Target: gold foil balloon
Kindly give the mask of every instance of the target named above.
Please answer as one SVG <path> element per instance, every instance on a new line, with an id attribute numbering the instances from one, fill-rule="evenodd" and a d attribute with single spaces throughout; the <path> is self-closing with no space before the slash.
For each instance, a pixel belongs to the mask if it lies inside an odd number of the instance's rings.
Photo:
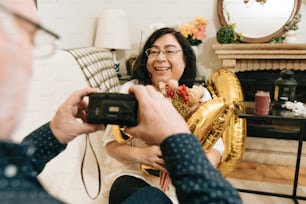
<path id="1" fill-rule="evenodd" d="M 119 125 L 112 125 L 112 131 L 114 136 L 118 143 L 124 144 L 125 143 L 129 141 L 133 138 L 132 136 L 124 132 L 125 127 L 122 128 L 121 129 Z"/>
<path id="2" fill-rule="evenodd" d="M 232 118 L 231 118 L 229 126 L 223 134 L 222 137 L 225 146 L 225 150 L 222 157 L 220 164 L 218 168 L 222 174 L 222 175 L 226 176 L 230 174 L 236 167 L 240 162 L 242 159 L 244 151 L 244 146 L 246 134 L 246 120 L 238 117 L 239 116 L 235 114 L 234 113 Z M 234 108 L 233 105 L 232 108 Z"/>
<path id="3" fill-rule="evenodd" d="M 160 175 L 160 170 L 150 166 L 142 164 L 141 167 L 141 171 L 145 174 L 149 176 L 150 175 L 156 176 L 159 177 Z"/>
<path id="4" fill-rule="evenodd" d="M 204 141 L 203 146 L 204 150 L 206 151 L 211 149 L 216 142 L 222 135 L 225 130 L 226 128 L 227 130 L 230 121 L 234 112 L 233 111 L 230 107 L 231 106 L 226 105 L 225 111 L 224 109 L 218 117 L 218 118 L 214 120 L 212 124 L 212 128 L 206 140 Z"/>
<path id="5" fill-rule="evenodd" d="M 216 97 L 206 102 L 205 102 L 198 107 L 186 121 L 188 126 L 191 131 L 198 139 L 202 145 L 205 151 L 210 150 L 216 142 L 222 135 L 224 131 L 228 126 L 232 116 L 233 112 L 225 102 L 225 100 L 221 97 Z M 141 165 L 141 170 L 146 174 L 152 174 L 156 176 L 156 173 L 158 170 L 152 167 L 144 165 Z"/>
<path id="6" fill-rule="evenodd" d="M 215 70 L 217 71 L 213 72 L 207 81 L 207 87 L 213 97 L 217 96 L 222 97 L 226 100 L 226 103 L 231 103 L 235 101 L 243 101 L 244 97 L 243 98 L 243 93 L 240 82 L 236 74 L 231 71 L 227 69 L 223 68 L 224 69 Z"/>
<path id="7" fill-rule="evenodd" d="M 187 124 L 191 132 L 198 138 L 200 142 L 203 146 L 205 150 L 210 150 L 211 148 L 220 137 L 229 121 L 228 116 L 227 106 L 225 103 L 224 99 L 220 97 L 216 97 L 200 105 L 200 106 L 187 120 Z"/>
<path id="8" fill-rule="evenodd" d="M 240 162 L 243 156 L 244 150 L 244 146 L 246 134 L 246 120 L 238 117 L 234 110 L 236 104 L 238 104 L 243 111 L 243 106 L 240 102 L 244 100 L 243 93 L 240 82 L 236 74 L 227 69 L 223 68 L 216 71 L 212 73 L 207 82 L 208 89 L 214 98 L 217 97 L 222 97 L 225 99 L 225 103 L 229 106 L 229 112 L 233 112 L 229 122 L 229 126 L 225 130 L 222 135 L 222 138 L 225 146 L 225 150 L 222 157 L 219 167 L 218 167 L 220 171 L 225 177 L 232 172 Z"/>

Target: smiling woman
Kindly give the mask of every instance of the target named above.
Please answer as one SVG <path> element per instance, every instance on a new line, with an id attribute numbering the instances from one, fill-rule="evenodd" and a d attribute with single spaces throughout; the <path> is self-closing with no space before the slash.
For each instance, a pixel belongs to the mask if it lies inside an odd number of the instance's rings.
<path id="1" fill-rule="evenodd" d="M 298 14 L 301 4 L 301 0 L 280 0 L 276 1 L 274 0 L 266 1 L 264 4 L 258 3 L 254 0 L 250 0 L 248 3 L 244 3 L 244 1 L 222 0 L 218 0 L 218 6 L 217 4 L 218 14 L 219 20 L 222 26 L 230 25 L 231 24 L 235 24 L 235 32 L 243 36 L 242 41 L 250 43 L 256 43 L 269 42 L 274 37 L 279 37 L 286 32 L 286 25 Z"/>

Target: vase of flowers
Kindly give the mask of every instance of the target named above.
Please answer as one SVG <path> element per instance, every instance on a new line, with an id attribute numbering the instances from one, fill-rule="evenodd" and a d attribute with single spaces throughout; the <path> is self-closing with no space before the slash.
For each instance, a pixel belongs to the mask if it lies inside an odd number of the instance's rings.
<path id="1" fill-rule="evenodd" d="M 208 20 L 202 17 L 197 16 L 192 22 L 180 25 L 179 28 L 179 30 L 183 36 L 187 39 L 191 46 L 197 46 L 202 43 L 202 40 L 206 38 L 206 29 L 208 22 Z"/>
<path id="2" fill-rule="evenodd" d="M 294 30 L 288 30 L 285 35 L 285 42 L 288 43 L 296 43 L 297 39 L 296 38 L 296 31 Z"/>
<path id="3" fill-rule="evenodd" d="M 196 45 L 192 46 L 191 46 L 194 53 L 197 58 L 198 55 L 198 46 L 194 46 Z"/>
<path id="4" fill-rule="evenodd" d="M 198 51 L 198 45 L 200 45 L 206 37 L 206 28 L 208 24 L 208 20 L 202 17 L 198 16 L 196 16 L 193 21 L 183 24 L 179 25 L 178 28 L 179 32 L 185 37 L 191 46 L 196 57 L 197 59 L 199 54 Z M 198 62 L 197 64 L 197 78 L 203 78 L 204 75 L 202 67 Z"/>

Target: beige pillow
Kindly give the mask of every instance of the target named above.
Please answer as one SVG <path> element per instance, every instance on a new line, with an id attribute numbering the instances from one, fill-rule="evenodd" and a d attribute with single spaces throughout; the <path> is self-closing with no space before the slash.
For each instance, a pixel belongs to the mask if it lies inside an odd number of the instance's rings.
<path id="1" fill-rule="evenodd" d="M 120 87 L 120 82 L 116 72 L 115 73 L 113 58 L 112 54 L 110 50 L 101 48 L 93 47 L 86 47 L 80 48 L 66 50 L 74 56 L 80 67 L 88 83 L 91 87 L 100 88 L 104 92 L 118 92 Z"/>

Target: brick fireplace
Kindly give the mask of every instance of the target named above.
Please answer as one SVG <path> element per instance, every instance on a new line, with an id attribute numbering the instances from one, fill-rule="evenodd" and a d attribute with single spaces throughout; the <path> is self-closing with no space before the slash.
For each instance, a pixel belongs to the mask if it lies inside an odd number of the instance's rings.
<path id="1" fill-rule="evenodd" d="M 215 53 L 222 62 L 222 66 L 231 70 L 236 73 L 241 83 L 245 98 L 246 101 L 254 101 L 255 94 L 257 90 L 262 90 L 269 91 L 271 95 L 271 100 L 273 99 L 274 85 L 274 80 L 278 78 L 280 71 L 285 69 L 292 70 L 295 74 L 295 78 L 298 82 L 298 86 L 296 92 L 296 100 L 306 103 L 306 44 L 276 44 L 265 43 L 261 44 L 216 44 L 212 46 L 215 51 Z M 252 136 L 259 137 L 266 137 L 288 139 L 295 139 L 298 131 L 296 127 L 289 124 L 263 124 L 256 121 L 247 121 L 247 133 Z"/>
<path id="2" fill-rule="evenodd" d="M 255 97 L 256 90 L 270 91 L 271 101 L 273 101 L 274 95 L 274 80 L 280 77 L 280 70 L 258 70 L 256 71 L 248 71 L 238 72 L 236 73 L 240 81 L 244 94 L 245 100 L 248 101 L 254 101 Z M 295 99 L 304 103 L 306 103 L 306 71 L 302 71 L 298 70 L 299 71 L 294 71 L 295 77 L 294 77 L 298 83 L 298 86 L 296 90 L 296 95 Z"/>

